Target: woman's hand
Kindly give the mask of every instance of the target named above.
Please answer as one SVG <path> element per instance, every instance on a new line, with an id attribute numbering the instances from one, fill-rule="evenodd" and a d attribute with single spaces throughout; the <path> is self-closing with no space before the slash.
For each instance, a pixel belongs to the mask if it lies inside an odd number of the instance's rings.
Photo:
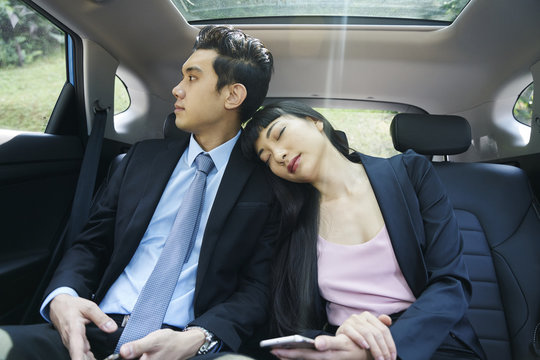
<path id="1" fill-rule="evenodd" d="M 343 334 L 333 336 L 318 336 L 315 340 L 315 345 L 316 349 L 274 349 L 270 352 L 281 360 L 368 360 L 372 359 L 368 351 L 355 344 L 349 337 Z"/>
<path id="2" fill-rule="evenodd" d="M 365 349 L 369 349 L 374 359 L 379 360 L 395 360 L 397 357 L 397 352 L 395 344 L 389 329 L 392 322 L 391 318 L 386 315 L 380 315 L 378 318 L 368 312 L 362 312 L 364 313 L 351 315 L 337 330 L 336 335 L 342 334 L 347 336 L 357 345 Z"/>

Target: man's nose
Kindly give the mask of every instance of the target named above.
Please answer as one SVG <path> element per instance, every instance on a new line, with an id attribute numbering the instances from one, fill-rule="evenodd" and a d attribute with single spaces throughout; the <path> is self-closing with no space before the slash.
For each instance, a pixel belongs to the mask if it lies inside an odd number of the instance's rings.
<path id="1" fill-rule="evenodd" d="M 172 93 L 176 98 L 180 98 L 180 99 L 185 97 L 185 91 L 180 87 L 181 83 L 180 83 L 172 89 Z"/>

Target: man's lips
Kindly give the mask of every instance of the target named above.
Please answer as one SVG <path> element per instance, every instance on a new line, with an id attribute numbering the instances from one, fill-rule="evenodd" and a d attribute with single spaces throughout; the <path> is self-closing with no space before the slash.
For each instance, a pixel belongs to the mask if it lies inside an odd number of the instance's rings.
<path id="1" fill-rule="evenodd" d="M 296 170 L 299 164 L 301 155 L 298 155 L 292 159 L 289 163 L 287 167 L 289 173 L 294 173 Z"/>
<path id="2" fill-rule="evenodd" d="M 180 111 L 186 110 L 184 109 L 186 108 L 179 106 L 175 106 L 175 110 L 174 110 L 175 112 Z"/>

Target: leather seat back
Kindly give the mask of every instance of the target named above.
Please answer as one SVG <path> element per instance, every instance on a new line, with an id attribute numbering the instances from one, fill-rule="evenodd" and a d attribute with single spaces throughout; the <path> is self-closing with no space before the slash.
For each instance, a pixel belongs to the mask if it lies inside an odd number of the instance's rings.
<path id="1" fill-rule="evenodd" d="M 538 359 L 533 350 L 532 341 L 539 336 L 534 332 L 540 320 L 540 283 L 538 279 L 540 272 L 540 209 L 530 187 L 526 174 L 519 168 L 507 165 L 484 163 L 433 162 L 434 166 L 447 190 L 457 218 L 464 241 L 464 254 L 473 286 L 473 293 L 468 315 L 489 359 Z M 416 114 L 397 114 L 392 123 L 391 132 L 395 148 L 402 152 L 410 148 L 424 155 L 451 155 L 466 151 L 471 141 L 470 129 L 462 117 Z"/>

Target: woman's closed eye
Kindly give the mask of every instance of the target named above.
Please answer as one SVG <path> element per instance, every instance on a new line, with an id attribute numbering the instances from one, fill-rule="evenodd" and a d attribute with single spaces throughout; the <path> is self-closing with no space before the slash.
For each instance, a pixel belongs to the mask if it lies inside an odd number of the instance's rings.
<path id="1" fill-rule="evenodd" d="M 283 126 L 283 127 L 278 133 L 276 140 L 279 140 L 281 137 L 286 128 L 286 126 Z"/>

